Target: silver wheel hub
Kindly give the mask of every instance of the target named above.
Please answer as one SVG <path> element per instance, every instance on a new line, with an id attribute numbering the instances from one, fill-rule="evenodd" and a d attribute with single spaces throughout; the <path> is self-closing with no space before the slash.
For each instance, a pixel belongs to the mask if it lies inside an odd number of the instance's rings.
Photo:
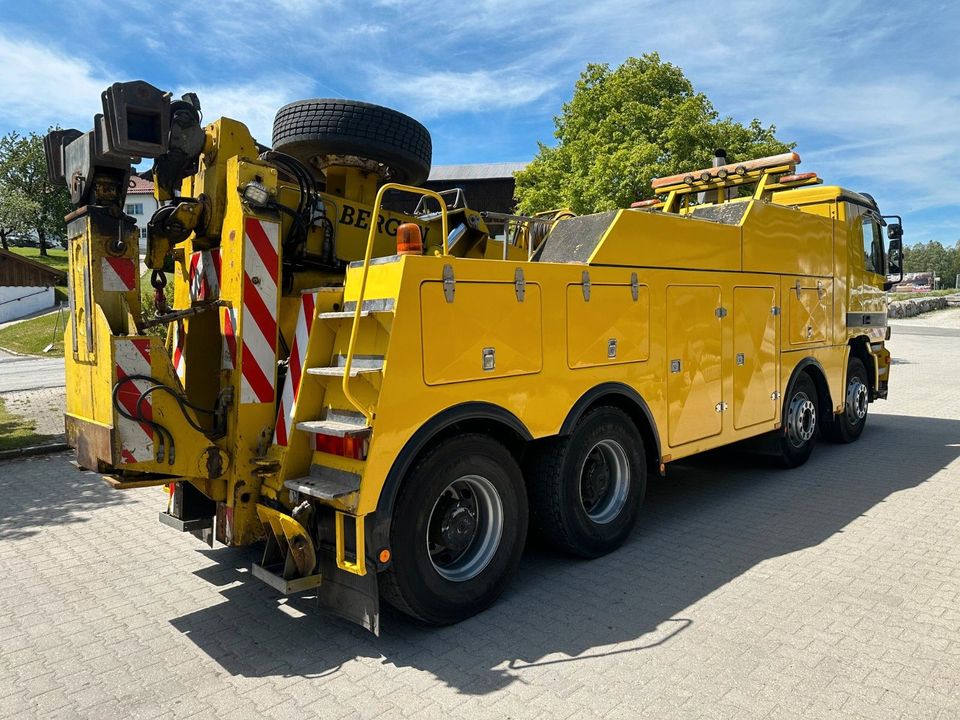
<path id="1" fill-rule="evenodd" d="M 847 387 L 845 411 L 848 420 L 851 424 L 855 425 L 863 421 L 867 414 L 869 395 L 867 387 L 859 377 L 852 377 L 849 382 Z"/>
<path id="2" fill-rule="evenodd" d="M 598 524 L 606 524 L 611 522 L 620 514 L 626 503 L 629 492 L 631 479 L 630 468 L 625 449 L 613 439 L 605 439 L 596 443 L 587 454 L 580 471 L 579 484 L 580 501 L 589 519 Z"/>
<path id="3" fill-rule="evenodd" d="M 798 392 L 793 397 L 789 406 L 787 421 L 787 433 L 789 440 L 794 447 L 801 447 L 813 438 L 816 428 L 816 406 L 804 392 Z"/>
<path id="4" fill-rule="evenodd" d="M 499 546 L 504 524 L 503 504 L 494 485 L 487 479 L 478 475 L 467 475 L 453 481 L 442 491 L 434 504 L 427 523 L 426 544 L 431 563 L 438 574 L 451 582 L 465 582 L 475 577 L 483 571 L 494 557 Z"/>

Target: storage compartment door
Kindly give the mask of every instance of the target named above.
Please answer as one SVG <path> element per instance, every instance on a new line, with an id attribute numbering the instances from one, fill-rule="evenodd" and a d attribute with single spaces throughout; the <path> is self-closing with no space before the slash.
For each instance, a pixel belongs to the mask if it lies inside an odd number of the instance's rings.
<path id="1" fill-rule="evenodd" d="M 777 389 L 777 341 L 778 319 L 774 312 L 776 304 L 776 290 L 772 287 L 739 287 L 734 289 L 733 317 L 734 327 L 734 386 L 733 409 L 735 430 L 774 420 L 777 403 L 774 394 Z"/>
<path id="2" fill-rule="evenodd" d="M 434 385 L 536 373 L 542 369 L 541 295 L 539 285 L 527 283 L 523 302 L 519 301 L 514 283 L 456 282 L 453 302 L 447 302 L 441 282 L 428 281 L 421 285 L 422 356 L 424 383 Z"/>
<path id="3" fill-rule="evenodd" d="M 721 330 L 722 320 L 718 311 L 721 306 L 721 289 L 716 286 L 668 286 L 667 291 L 667 389 L 669 406 L 668 429 L 669 444 L 673 447 L 718 434 L 722 431 L 722 404 Z"/>

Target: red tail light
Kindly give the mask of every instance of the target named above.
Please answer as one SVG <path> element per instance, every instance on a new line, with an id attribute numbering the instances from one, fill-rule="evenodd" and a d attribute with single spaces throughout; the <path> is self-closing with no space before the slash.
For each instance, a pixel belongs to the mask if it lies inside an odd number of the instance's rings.
<path id="1" fill-rule="evenodd" d="M 316 435 L 315 449 L 318 451 L 359 460 L 365 460 L 367 456 L 369 442 L 366 438 L 344 437 L 338 437 L 323 435 Z"/>

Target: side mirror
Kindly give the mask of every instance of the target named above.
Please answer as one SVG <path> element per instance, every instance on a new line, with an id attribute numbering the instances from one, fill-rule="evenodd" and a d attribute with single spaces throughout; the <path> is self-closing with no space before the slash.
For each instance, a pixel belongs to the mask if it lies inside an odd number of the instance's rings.
<path id="1" fill-rule="evenodd" d="M 887 231 L 888 239 L 892 241 L 901 239 L 903 235 L 903 231 L 901 225 L 897 223 L 893 223 L 888 226 Z M 891 246 L 892 249 L 892 243 Z"/>
<path id="2" fill-rule="evenodd" d="M 903 281 L 903 264 L 902 241 L 899 237 L 890 240 L 888 250 L 888 270 L 886 288 L 887 289 Z M 900 226 L 891 226 L 899 228 Z"/>

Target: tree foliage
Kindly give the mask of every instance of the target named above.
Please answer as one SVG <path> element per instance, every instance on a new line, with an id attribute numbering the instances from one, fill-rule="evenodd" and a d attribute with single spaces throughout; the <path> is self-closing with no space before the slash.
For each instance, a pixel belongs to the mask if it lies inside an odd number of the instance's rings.
<path id="1" fill-rule="evenodd" d="M 789 151 L 794 145 L 776 139 L 774 125 L 765 127 L 756 118 L 747 125 L 720 116 L 704 93 L 698 93 L 679 67 L 662 61 L 656 52 L 627 60 L 613 71 L 607 64 L 589 64 L 575 85 L 573 96 L 555 119 L 557 144 L 554 148 L 540 143 L 538 154 L 527 168 L 517 174 L 517 195 L 520 211 L 528 213 L 565 206 L 580 214 L 627 206 L 634 200 L 652 197 L 651 179 L 711 165 L 714 149 L 724 148 L 732 162 Z"/>
<path id="2" fill-rule="evenodd" d="M 8 236 L 34 233 L 39 241 L 41 255 L 45 255 L 49 242 L 62 242 L 66 233 L 64 217 L 71 209 L 69 193 L 65 187 L 52 185 L 47 177 L 46 164 L 41 136 L 33 133 L 23 136 L 14 131 L 0 138 L 0 230 L 3 230 L 3 244 L 6 248 Z"/>
<path id="3" fill-rule="evenodd" d="M 935 276 L 940 278 L 940 287 L 949 288 L 956 287 L 957 276 L 960 272 L 960 240 L 955 244 L 953 248 L 945 247 L 938 241 L 933 240 L 925 243 L 919 243 L 909 246 L 904 246 L 904 273 L 933 272 Z"/>

